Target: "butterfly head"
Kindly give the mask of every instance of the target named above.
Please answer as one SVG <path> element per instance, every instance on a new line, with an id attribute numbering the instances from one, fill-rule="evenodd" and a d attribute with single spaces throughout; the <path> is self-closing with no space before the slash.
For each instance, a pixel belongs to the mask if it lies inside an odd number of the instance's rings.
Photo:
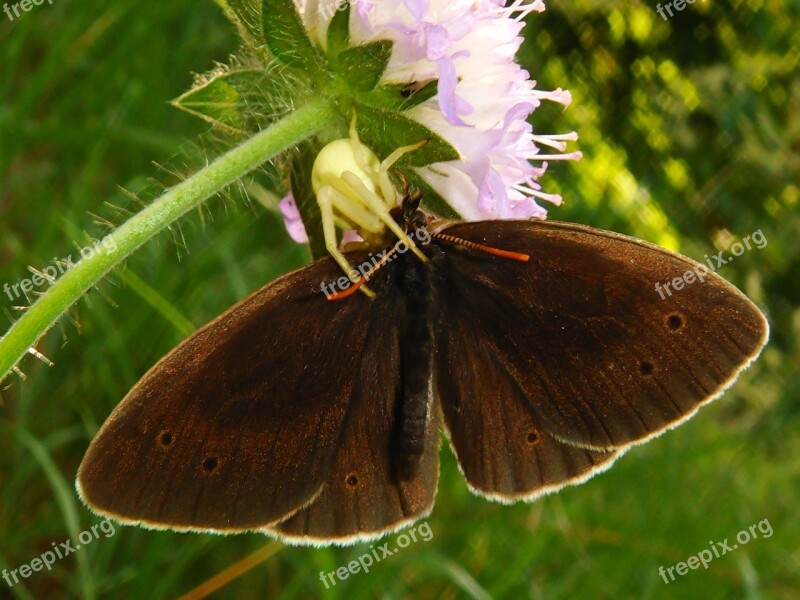
<path id="1" fill-rule="evenodd" d="M 414 186 L 409 186 L 405 180 L 403 180 L 404 193 L 399 206 L 397 206 L 390 210 L 390 214 L 396 223 L 402 228 L 405 233 L 410 234 L 422 228 L 426 228 L 431 221 L 432 217 L 423 211 L 419 209 L 422 198 L 422 192 Z M 395 242 L 399 238 L 392 236 L 391 242 Z"/>

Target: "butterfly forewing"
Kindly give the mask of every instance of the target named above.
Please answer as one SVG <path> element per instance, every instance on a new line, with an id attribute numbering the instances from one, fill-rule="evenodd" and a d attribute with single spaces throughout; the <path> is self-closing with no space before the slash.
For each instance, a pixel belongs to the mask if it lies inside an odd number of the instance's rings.
<path id="1" fill-rule="evenodd" d="M 342 272 L 328 259 L 293 272 L 252 294 L 190 337 L 154 366 L 120 403 L 92 443 L 79 470 L 78 487 L 84 500 L 97 512 L 129 522 L 142 522 L 148 526 L 229 531 L 264 527 L 286 518 L 318 495 L 329 478 L 339 447 L 346 444 L 344 427 L 350 409 L 369 404 L 374 388 L 392 388 L 391 365 L 377 372 L 367 388 L 358 381 L 365 372 L 361 365 L 377 359 L 365 351 L 368 337 L 380 322 L 385 339 L 392 337 L 392 294 L 382 294 L 375 302 L 358 293 L 346 302 L 328 302 L 319 285 L 339 278 Z"/>
<path id="2" fill-rule="evenodd" d="M 486 245 L 530 255 L 530 262 L 523 263 L 469 251 L 446 251 L 436 265 L 438 295 L 452 315 L 449 327 L 456 327 L 455 318 L 478 331 L 488 352 L 495 354 L 529 401 L 539 425 L 557 439 L 586 448 L 603 449 L 619 448 L 644 440 L 691 415 L 700 406 L 720 394 L 765 344 L 769 327 L 758 309 L 733 286 L 706 269 L 704 279 L 662 298 L 654 286 L 698 267 L 697 263 L 637 239 L 581 226 L 552 222 L 492 221 L 456 224 L 445 229 L 445 234 Z"/>

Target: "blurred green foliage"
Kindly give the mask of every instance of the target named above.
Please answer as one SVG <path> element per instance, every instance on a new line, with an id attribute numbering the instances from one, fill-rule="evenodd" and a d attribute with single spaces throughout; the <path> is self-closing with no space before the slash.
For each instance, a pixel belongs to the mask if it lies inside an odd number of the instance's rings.
<path id="1" fill-rule="evenodd" d="M 285 548 L 216 594 L 220 598 L 668 598 L 796 598 L 800 587 L 798 488 L 800 481 L 800 346 L 800 220 L 797 216 L 800 133 L 800 37 L 798 4 L 776 0 L 695 3 L 664 22 L 651 2 L 550 1 L 547 13 L 530 17 L 521 59 L 542 88 L 565 87 L 573 92 L 571 109 L 543 105 L 531 119 L 542 133 L 578 130 L 584 158 L 578 163 L 554 164 L 543 182 L 547 190 L 564 194 L 566 206 L 551 210 L 551 218 L 580 222 L 636 235 L 701 259 L 760 229 L 769 241 L 765 249 L 748 252 L 719 270 L 765 309 L 772 324 L 772 340 L 761 358 L 722 399 L 677 430 L 629 453 L 607 473 L 530 505 L 500 506 L 470 495 L 450 453 L 445 450 L 437 505 L 429 520 L 434 539 L 418 543 L 326 591 L 318 572 L 333 570 L 369 550 L 368 544 L 344 549 Z M 220 144 L 203 133 L 203 124 L 167 104 L 191 85 L 191 72 L 203 72 L 236 49 L 236 35 L 212 2 L 54 1 L 10 21 L 0 17 L 0 285 L 29 277 L 28 265 L 44 269 L 140 207 L 123 189 L 148 199 L 218 153 Z M 0 394 L 0 569 L 14 569 L 99 521 L 76 500 L 71 483 L 86 446 L 103 420 L 138 378 L 194 326 L 200 325 L 249 292 L 308 259 L 307 251 L 288 240 L 270 194 L 255 188 L 249 202 L 235 189 L 147 246 L 78 305 L 38 346 L 56 365 L 50 368 L 29 357 L 22 365 L 28 380 L 7 379 Z M 97 597 L 155 599 L 177 597 L 269 542 L 259 534 L 225 538 L 118 527 L 115 535 L 97 541 L 10 589 L 0 580 L 0 597 L 34 598 Z M 667 585 L 658 572 L 766 518 L 775 535 L 756 540 Z M 7 324 L 25 303 L 0 295 L 0 306 Z"/>

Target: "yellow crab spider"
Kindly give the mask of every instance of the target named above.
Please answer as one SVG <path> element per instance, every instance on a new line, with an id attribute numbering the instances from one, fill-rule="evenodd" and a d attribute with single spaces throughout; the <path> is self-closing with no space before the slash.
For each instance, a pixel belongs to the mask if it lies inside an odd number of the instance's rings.
<path id="1" fill-rule="evenodd" d="M 396 149 L 382 163 L 373 152 L 361 142 L 356 129 L 355 113 L 350 126 L 349 138 L 336 140 L 326 145 L 317 156 L 312 169 L 312 186 L 320 209 L 326 249 L 348 276 L 353 283 L 358 283 L 359 275 L 340 251 L 336 229 L 355 230 L 368 242 L 383 237 L 387 227 L 415 253 L 418 258 L 424 262 L 428 260 L 392 217 L 389 211 L 400 203 L 401 197 L 389 179 L 389 169 L 404 155 L 424 145 L 426 141 Z M 360 289 L 373 298 L 375 293 L 362 284 Z"/>

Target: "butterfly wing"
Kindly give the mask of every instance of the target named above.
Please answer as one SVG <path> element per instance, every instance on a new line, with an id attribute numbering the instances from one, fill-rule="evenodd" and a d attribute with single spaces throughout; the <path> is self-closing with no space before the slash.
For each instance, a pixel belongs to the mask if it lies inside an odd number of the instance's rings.
<path id="1" fill-rule="evenodd" d="M 444 229 L 445 234 L 497 248 L 530 255 L 528 264 L 461 248 L 437 253 L 436 290 L 448 314 L 448 321 L 478 332 L 486 356 L 494 356 L 528 401 L 534 424 L 555 440 L 594 450 L 618 449 L 644 441 L 691 416 L 700 406 L 716 398 L 759 353 L 768 336 L 768 325 L 762 314 L 738 289 L 691 260 L 636 239 L 583 226 L 555 222 L 491 221 L 455 224 Z M 471 440 L 489 434 L 490 425 L 477 417 L 461 438 L 454 434 L 455 449 L 462 461 Z M 704 278 L 661 298 L 655 284 L 682 277 L 690 270 Z M 458 401 L 462 406 L 485 401 L 464 384 L 458 393 L 452 393 L 449 404 Z M 454 373 L 450 363 L 439 367 L 455 381 L 464 374 Z M 443 408 L 448 426 L 454 427 L 453 408 Z M 474 342 L 451 340 L 455 352 Z M 486 391 L 474 377 L 473 389 Z M 469 406 L 475 415 L 486 409 Z"/>
<path id="2" fill-rule="evenodd" d="M 319 496 L 331 475 L 353 456 L 351 430 L 371 400 L 372 388 L 392 388 L 396 379 L 394 317 L 398 298 L 385 292 L 372 302 L 359 293 L 344 301 L 327 301 L 319 286 L 342 276 L 332 260 L 324 259 L 287 275 L 247 297 L 179 345 L 148 372 L 118 406 L 94 439 L 80 467 L 77 484 L 80 495 L 95 512 L 126 522 L 134 522 L 153 527 L 231 531 L 261 528 L 281 521 Z M 380 329 L 387 359 L 380 369 L 374 368 L 369 339 Z M 386 450 L 375 446 L 369 450 L 379 455 Z"/>
<path id="3" fill-rule="evenodd" d="M 413 477 L 405 481 L 395 476 L 396 461 L 391 450 L 396 432 L 396 400 L 400 385 L 400 363 L 398 330 L 380 327 L 369 333 L 364 351 L 365 357 L 355 383 L 359 400 L 348 413 L 344 429 L 343 441 L 328 479 L 320 494 L 312 503 L 273 528 L 274 532 L 289 543 L 323 542 L 334 539 L 336 543 L 347 544 L 374 538 L 426 515 L 433 507 L 439 472 L 439 430 L 441 415 L 429 411 L 425 434 L 424 451 Z"/>
<path id="4" fill-rule="evenodd" d="M 619 453 L 589 450 L 564 443 L 555 438 L 544 429 L 528 397 L 505 367 L 488 338 L 465 318 L 451 318 L 439 337 L 436 357 L 437 381 L 446 428 L 461 469 L 472 490 L 485 497 L 503 502 L 511 502 L 523 499 L 530 500 L 569 484 L 576 484 L 611 466 Z"/>

